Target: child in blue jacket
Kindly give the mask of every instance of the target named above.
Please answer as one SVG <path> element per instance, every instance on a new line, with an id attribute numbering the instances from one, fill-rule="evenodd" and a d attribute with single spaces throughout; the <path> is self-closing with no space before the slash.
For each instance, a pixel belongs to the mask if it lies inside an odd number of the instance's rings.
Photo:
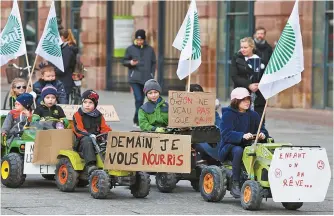
<path id="1" fill-rule="evenodd" d="M 253 134 L 256 134 L 260 121 L 260 117 L 257 112 L 250 110 L 251 98 L 249 92 L 246 88 L 239 87 L 234 89 L 231 93 L 231 103 L 229 107 L 222 109 L 222 117 L 220 129 L 221 131 L 221 141 L 218 154 L 221 161 L 230 160 L 232 161 L 232 171 L 233 175 L 232 177 L 233 181 L 232 185 L 231 194 L 236 198 L 240 198 L 240 177 L 243 151 L 245 146 L 250 143 L 253 138 Z M 259 141 L 263 141 L 268 137 L 268 133 L 263 124 L 259 135 Z"/>

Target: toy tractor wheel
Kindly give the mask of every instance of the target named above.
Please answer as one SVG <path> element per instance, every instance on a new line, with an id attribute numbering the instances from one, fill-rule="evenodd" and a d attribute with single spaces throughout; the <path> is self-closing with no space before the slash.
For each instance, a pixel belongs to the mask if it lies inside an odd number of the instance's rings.
<path id="1" fill-rule="evenodd" d="M 156 176 L 156 184 L 159 191 L 165 193 L 169 193 L 173 191 L 175 189 L 177 181 L 176 174 L 174 173 L 157 173 Z"/>
<path id="2" fill-rule="evenodd" d="M 53 174 L 42 174 L 42 177 L 47 180 L 55 180 L 55 175 Z"/>
<path id="3" fill-rule="evenodd" d="M 302 207 L 303 206 L 303 202 L 289 202 L 291 203 L 287 202 L 282 202 L 282 206 L 283 205 L 285 209 L 290 210 L 296 210 Z"/>
<path id="4" fill-rule="evenodd" d="M 199 180 L 191 180 L 191 185 L 193 189 L 197 192 L 201 191 L 200 190 L 199 184 Z"/>
<path id="5" fill-rule="evenodd" d="M 200 176 L 200 180 L 199 182 L 201 195 L 205 201 L 212 202 L 217 202 L 219 201 L 225 196 L 227 187 L 227 179 L 225 171 L 216 166 L 208 166 L 204 168 L 203 168 Z"/>
<path id="6" fill-rule="evenodd" d="M 258 182 L 253 180 L 247 180 L 243 185 L 241 189 L 241 203 L 242 207 L 246 210 L 258 210 L 260 207 L 262 200 L 263 197 L 261 192 L 262 190 L 262 188 Z"/>
<path id="7" fill-rule="evenodd" d="M 79 179 L 77 185 L 77 187 L 87 187 L 85 186 L 89 185 L 89 181 L 87 180 Z"/>
<path id="8" fill-rule="evenodd" d="M 105 199 L 107 196 L 110 190 L 111 186 L 110 178 L 108 174 L 105 171 L 101 170 L 96 170 L 92 172 L 89 178 L 89 186 L 90 192 L 92 197 L 96 199 Z"/>
<path id="9" fill-rule="evenodd" d="M 130 186 L 131 194 L 136 198 L 144 198 L 149 194 L 150 188 L 150 184 L 151 178 L 150 180 L 150 175 L 144 172 L 137 172 L 136 175 L 136 183 Z"/>
<path id="10" fill-rule="evenodd" d="M 78 182 L 78 176 L 79 176 L 76 170 L 75 171 L 69 159 L 67 158 L 60 158 L 57 164 L 56 165 L 56 169 L 55 173 L 56 173 L 55 177 L 56 181 L 56 184 L 60 191 L 67 192 L 73 192 Z"/>
<path id="11" fill-rule="evenodd" d="M 16 153 L 9 153 L 2 158 L 1 163 L 1 183 L 7 187 L 12 188 L 17 188 L 21 186 L 24 182 L 26 177 L 27 176 L 23 174 L 23 168 L 24 164 L 23 157 L 20 155 Z"/>

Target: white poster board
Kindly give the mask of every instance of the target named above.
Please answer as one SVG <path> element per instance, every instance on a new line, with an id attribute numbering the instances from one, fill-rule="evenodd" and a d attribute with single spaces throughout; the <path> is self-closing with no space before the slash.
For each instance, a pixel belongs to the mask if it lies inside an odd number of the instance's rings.
<path id="1" fill-rule="evenodd" d="M 128 47 L 133 44 L 133 41 L 132 36 L 135 28 L 134 25 L 134 18 L 131 16 L 115 16 L 113 17 L 114 23 L 113 22 L 114 34 L 114 57 L 124 57 L 127 46 Z"/>
<path id="2" fill-rule="evenodd" d="M 324 201 L 330 181 L 331 173 L 330 167 L 325 148 L 295 147 L 286 147 L 284 148 L 278 148 L 275 150 L 268 174 L 272 194 L 274 202 L 320 202 Z"/>
<path id="3" fill-rule="evenodd" d="M 24 174 L 55 174 L 56 165 L 37 165 L 32 163 L 33 159 L 34 143 L 35 142 L 26 142 L 25 145 L 24 165 Z"/>

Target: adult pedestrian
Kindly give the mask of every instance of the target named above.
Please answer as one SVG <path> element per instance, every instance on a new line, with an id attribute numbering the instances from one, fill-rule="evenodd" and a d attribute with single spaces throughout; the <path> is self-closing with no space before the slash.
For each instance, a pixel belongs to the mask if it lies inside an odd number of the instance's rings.
<path id="1" fill-rule="evenodd" d="M 145 97 L 144 90 L 143 92 L 145 82 L 150 79 L 154 78 L 156 66 L 156 56 L 154 50 L 151 46 L 147 44 L 146 40 L 146 35 L 145 30 L 141 29 L 136 31 L 134 43 L 126 49 L 126 53 L 123 61 L 123 65 L 129 68 L 128 75 L 128 79 L 129 83 L 132 88 L 134 96 L 135 102 L 135 113 L 133 119 L 134 126 L 138 127 L 139 123 L 138 122 L 138 112 L 139 108 L 143 105 Z"/>
<path id="2" fill-rule="evenodd" d="M 240 50 L 233 56 L 232 61 L 231 73 L 232 79 L 234 83 L 234 88 L 241 87 L 248 89 L 251 94 L 251 109 L 257 112 L 261 118 L 264 108 L 265 104 L 265 100 L 258 88 L 258 85 L 263 74 L 265 68 L 265 64 L 259 56 L 259 54 L 255 47 L 254 41 L 251 37 L 247 37 L 240 40 Z"/>
<path id="3" fill-rule="evenodd" d="M 273 50 L 272 48 L 265 39 L 266 33 L 266 29 L 263 27 L 258 27 L 254 35 L 254 39 L 256 48 L 258 52 L 259 56 L 264 63 L 266 65 L 267 65 L 271 56 L 273 52 Z"/>
<path id="4" fill-rule="evenodd" d="M 74 86 L 74 82 L 72 78 L 72 75 L 75 70 L 76 62 L 76 57 L 78 53 L 78 48 L 76 44 L 76 41 L 70 29 L 66 30 L 67 29 L 63 29 L 59 32 L 63 43 L 61 44 L 62 55 L 64 67 L 64 72 L 60 71 L 57 67 L 56 70 L 56 76 L 64 85 L 67 97 L 68 102 L 69 100 L 69 96 L 71 93 L 73 86 Z"/>

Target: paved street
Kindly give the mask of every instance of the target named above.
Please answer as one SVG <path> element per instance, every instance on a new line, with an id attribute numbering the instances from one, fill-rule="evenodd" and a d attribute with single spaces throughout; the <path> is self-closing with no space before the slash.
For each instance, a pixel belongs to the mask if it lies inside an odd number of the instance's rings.
<path id="1" fill-rule="evenodd" d="M 233 199 L 228 192 L 224 199 L 218 203 L 208 203 L 203 200 L 200 193 L 193 191 L 188 181 L 180 181 L 174 193 L 168 194 L 159 193 L 155 185 L 154 177 L 152 177 L 151 191 L 148 197 L 144 199 L 136 199 L 132 197 L 129 190 L 125 187 L 120 187 L 112 190 L 107 200 L 96 200 L 91 197 L 87 187 L 83 188 L 77 189 L 75 193 L 63 193 L 58 190 L 54 182 L 45 180 L 39 176 L 28 176 L 26 181 L 22 187 L 17 189 L 11 189 L 1 186 L 1 214 L 92 214 L 96 215 L 101 214 L 262 214 L 277 214 L 281 215 L 288 214 L 328 214 L 333 215 L 333 177 L 325 200 L 323 203 L 304 203 L 304 206 L 298 211 L 288 211 L 284 209 L 280 203 L 274 203 L 271 199 L 263 200 L 262 206 L 260 211 L 250 212 L 243 210 L 240 205 L 240 201 Z M 299 118 L 294 119 L 293 116 L 298 116 L 298 113 L 287 118 L 278 114 L 272 115 L 269 113 L 276 111 L 269 108 L 266 125 L 276 142 L 282 141 L 286 142 L 290 142 L 296 145 L 320 145 L 326 148 L 332 169 L 333 167 L 333 127 L 327 124 L 321 124 L 321 122 L 317 125 L 310 123 Z M 102 92 L 100 104 L 113 104 L 122 122 L 110 123 L 114 131 L 126 131 L 133 130 L 132 125 L 132 120 L 134 109 L 134 104 L 133 97 L 130 93 Z M 323 114 L 325 119 L 333 118 L 332 114 Z M 1 98 L 3 99 L 5 90 L 7 89 L 3 88 Z M 279 113 L 289 112 L 280 110 Z M 308 115 L 303 115 L 305 120 Z M 315 114 L 310 112 L 310 116 Z"/>

